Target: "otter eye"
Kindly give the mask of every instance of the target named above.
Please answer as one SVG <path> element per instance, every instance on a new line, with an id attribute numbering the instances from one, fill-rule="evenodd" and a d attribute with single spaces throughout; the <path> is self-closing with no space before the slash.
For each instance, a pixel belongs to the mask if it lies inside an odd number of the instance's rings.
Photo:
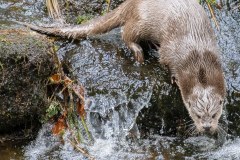
<path id="1" fill-rule="evenodd" d="M 200 115 L 196 115 L 199 120 L 201 117 Z"/>
<path id="2" fill-rule="evenodd" d="M 219 104 L 222 105 L 222 101 L 223 102 L 221 99 Z"/>
<path id="3" fill-rule="evenodd" d="M 216 117 L 216 113 L 212 115 L 212 118 L 215 118 Z"/>

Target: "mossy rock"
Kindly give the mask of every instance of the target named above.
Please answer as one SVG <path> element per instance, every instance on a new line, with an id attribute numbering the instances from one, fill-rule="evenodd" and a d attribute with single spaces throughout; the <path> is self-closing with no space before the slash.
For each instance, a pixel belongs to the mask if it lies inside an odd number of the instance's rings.
<path id="1" fill-rule="evenodd" d="M 48 78 L 51 74 L 54 68 L 53 58 L 52 54 L 53 44 L 49 39 L 34 32 L 19 30 L 0 30 L 0 133 L 13 132 L 31 127 L 39 123 L 39 118 L 45 113 L 46 105 L 47 107 L 46 85 Z"/>
<path id="2" fill-rule="evenodd" d="M 105 14 L 107 11 L 108 5 L 107 0 L 91 0 L 71 1 L 65 1 L 61 0 L 60 3 L 60 7 L 62 10 L 63 15 L 64 13 L 65 18 L 68 23 L 72 23 L 74 24 L 79 23 L 79 19 L 85 18 L 84 21 L 84 22 L 88 20 L 90 18 L 96 17 Z M 111 2 L 109 8 L 111 10 L 115 8 L 121 4 L 124 0 L 111 0 Z"/>

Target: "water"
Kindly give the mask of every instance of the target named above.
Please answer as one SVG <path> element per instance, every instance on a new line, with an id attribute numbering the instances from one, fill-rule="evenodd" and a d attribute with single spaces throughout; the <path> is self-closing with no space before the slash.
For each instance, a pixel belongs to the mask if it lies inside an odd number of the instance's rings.
<path id="1" fill-rule="evenodd" d="M 19 140 L 18 141 L 16 136 L 15 138 L 17 139 L 9 139 L 2 141 L 2 137 L 0 137 L 1 140 L 0 145 L 0 150 L 1 160 L 18 159 L 20 158 L 18 157 L 23 157 L 23 146 L 29 145 L 28 144 L 27 142 L 30 142 L 24 139 Z"/>
<path id="2" fill-rule="evenodd" d="M 160 66 L 155 55 L 154 51 L 150 51 L 145 64 L 141 66 L 135 62 L 130 52 L 120 39 L 119 30 L 115 30 L 105 35 L 96 37 L 91 37 L 86 40 L 74 42 L 70 41 L 65 41 L 55 42 L 61 47 L 58 51 L 59 58 L 70 68 L 69 72 L 73 73 L 77 80 L 82 83 L 85 88 L 87 100 L 87 120 L 90 131 L 95 140 L 92 145 L 85 145 L 91 155 L 100 160 L 111 159 L 150 159 L 154 160 L 169 159 L 240 159 L 240 117 L 240 17 L 240 13 L 237 9 L 230 11 L 225 9 L 215 12 L 220 23 L 220 30 L 216 32 L 219 43 L 222 53 L 222 58 L 227 85 L 227 97 L 225 103 L 229 130 L 228 134 L 228 138 L 223 145 L 218 145 L 218 140 L 214 137 L 203 136 L 193 137 L 183 137 L 184 124 L 190 119 L 181 99 L 180 93 L 176 86 L 171 85 L 168 71 Z M 87 159 L 74 149 L 67 139 L 69 134 L 64 135 L 65 144 L 57 137 L 51 136 L 51 124 L 44 124 L 35 140 L 27 144 L 18 144 L 15 158 L 12 153 L 13 148 L 12 146 L 9 152 L 2 151 L 1 155 L 14 159 Z M 9 26 L 15 29 L 16 25 L 8 21 L 14 19 L 25 21 L 44 22 L 49 21 L 43 7 L 42 2 L 38 2 L 33 6 L 22 2 L 8 1 L 0 2 L 0 21 L 3 25 L 0 28 L 5 28 Z M 30 16 L 36 8 L 39 11 Z M 9 13 L 7 12 L 15 8 L 14 12 Z"/>

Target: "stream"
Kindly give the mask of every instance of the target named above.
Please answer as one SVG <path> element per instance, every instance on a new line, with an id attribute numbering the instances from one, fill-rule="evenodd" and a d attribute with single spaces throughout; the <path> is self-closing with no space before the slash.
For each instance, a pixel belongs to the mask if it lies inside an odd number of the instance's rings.
<path id="1" fill-rule="evenodd" d="M 106 34 L 100 36 L 90 37 L 86 40 L 76 41 L 62 40 L 55 42 L 59 49 L 57 52 L 59 59 L 71 69 L 69 72 L 85 87 L 85 96 L 88 102 L 86 107 L 88 127 L 94 139 L 94 143 L 90 145 L 83 144 L 90 154 L 98 160 L 123 160 L 127 159 L 136 160 L 141 159 L 145 160 L 180 159 L 192 160 L 197 159 L 240 159 L 240 40 L 240 12 L 237 8 L 229 10 L 230 6 L 226 5 L 222 10 L 216 10 L 215 13 L 219 23 L 220 30 L 215 30 L 219 43 L 222 55 L 222 59 L 227 87 L 227 95 L 223 117 L 219 122 L 224 125 L 227 123 L 228 127 L 226 139 L 222 140 L 213 136 L 186 136 L 184 128 L 190 120 L 186 109 L 183 104 L 180 93 L 177 87 L 171 84 L 169 71 L 159 64 L 155 50 L 149 50 L 147 54 L 145 64 L 139 65 L 134 59 L 130 51 L 121 40 L 120 30 L 116 29 Z M 62 159 L 66 160 L 79 159 L 87 159 L 75 150 L 70 143 L 66 140 L 69 133 L 64 134 L 65 142 L 63 144 L 59 138 L 51 134 L 51 130 L 52 124 L 45 123 L 39 131 L 37 136 L 33 141 L 23 140 L 10 140 L 0 143 L 0 160 L 17 159 L 27 159 L 31 160 L 42 159 Z M 42 1 L 27 0 L 20 1 L 12 0 L 1 0 L 0 5 L 0 29 L 13 28 L 17 28 L 22 27 L 10 21 L 13 20 L 42 23 L 50 23 L 49 19 Z"/>

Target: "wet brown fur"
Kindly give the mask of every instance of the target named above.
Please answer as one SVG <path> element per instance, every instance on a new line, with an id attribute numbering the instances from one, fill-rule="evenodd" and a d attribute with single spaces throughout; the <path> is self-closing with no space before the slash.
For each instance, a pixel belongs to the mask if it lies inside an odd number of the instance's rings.
<path id="1" fill-rule="evenodd" d="M 178 81 L 177 83 L 181 84 L 181 88 L 182 94 L 183 97 L 187 97 L 192 91 L 193 87 L 197 84 L 201 84 L 203 87 L 212 86 L 214 87 L 217 93 L 223 97 L 225 97 L 225 86 L 224 77 L 219 56 L 215 55 L 208 51 L 202 56 L 200 54 L 196 53 L 198 51 L 192 51 L 192 53 L 183 61 L 179 61 L 178 65 L 175 67 L 177 68 L 176 72 L 178 79 L 179 83 Z"/>

